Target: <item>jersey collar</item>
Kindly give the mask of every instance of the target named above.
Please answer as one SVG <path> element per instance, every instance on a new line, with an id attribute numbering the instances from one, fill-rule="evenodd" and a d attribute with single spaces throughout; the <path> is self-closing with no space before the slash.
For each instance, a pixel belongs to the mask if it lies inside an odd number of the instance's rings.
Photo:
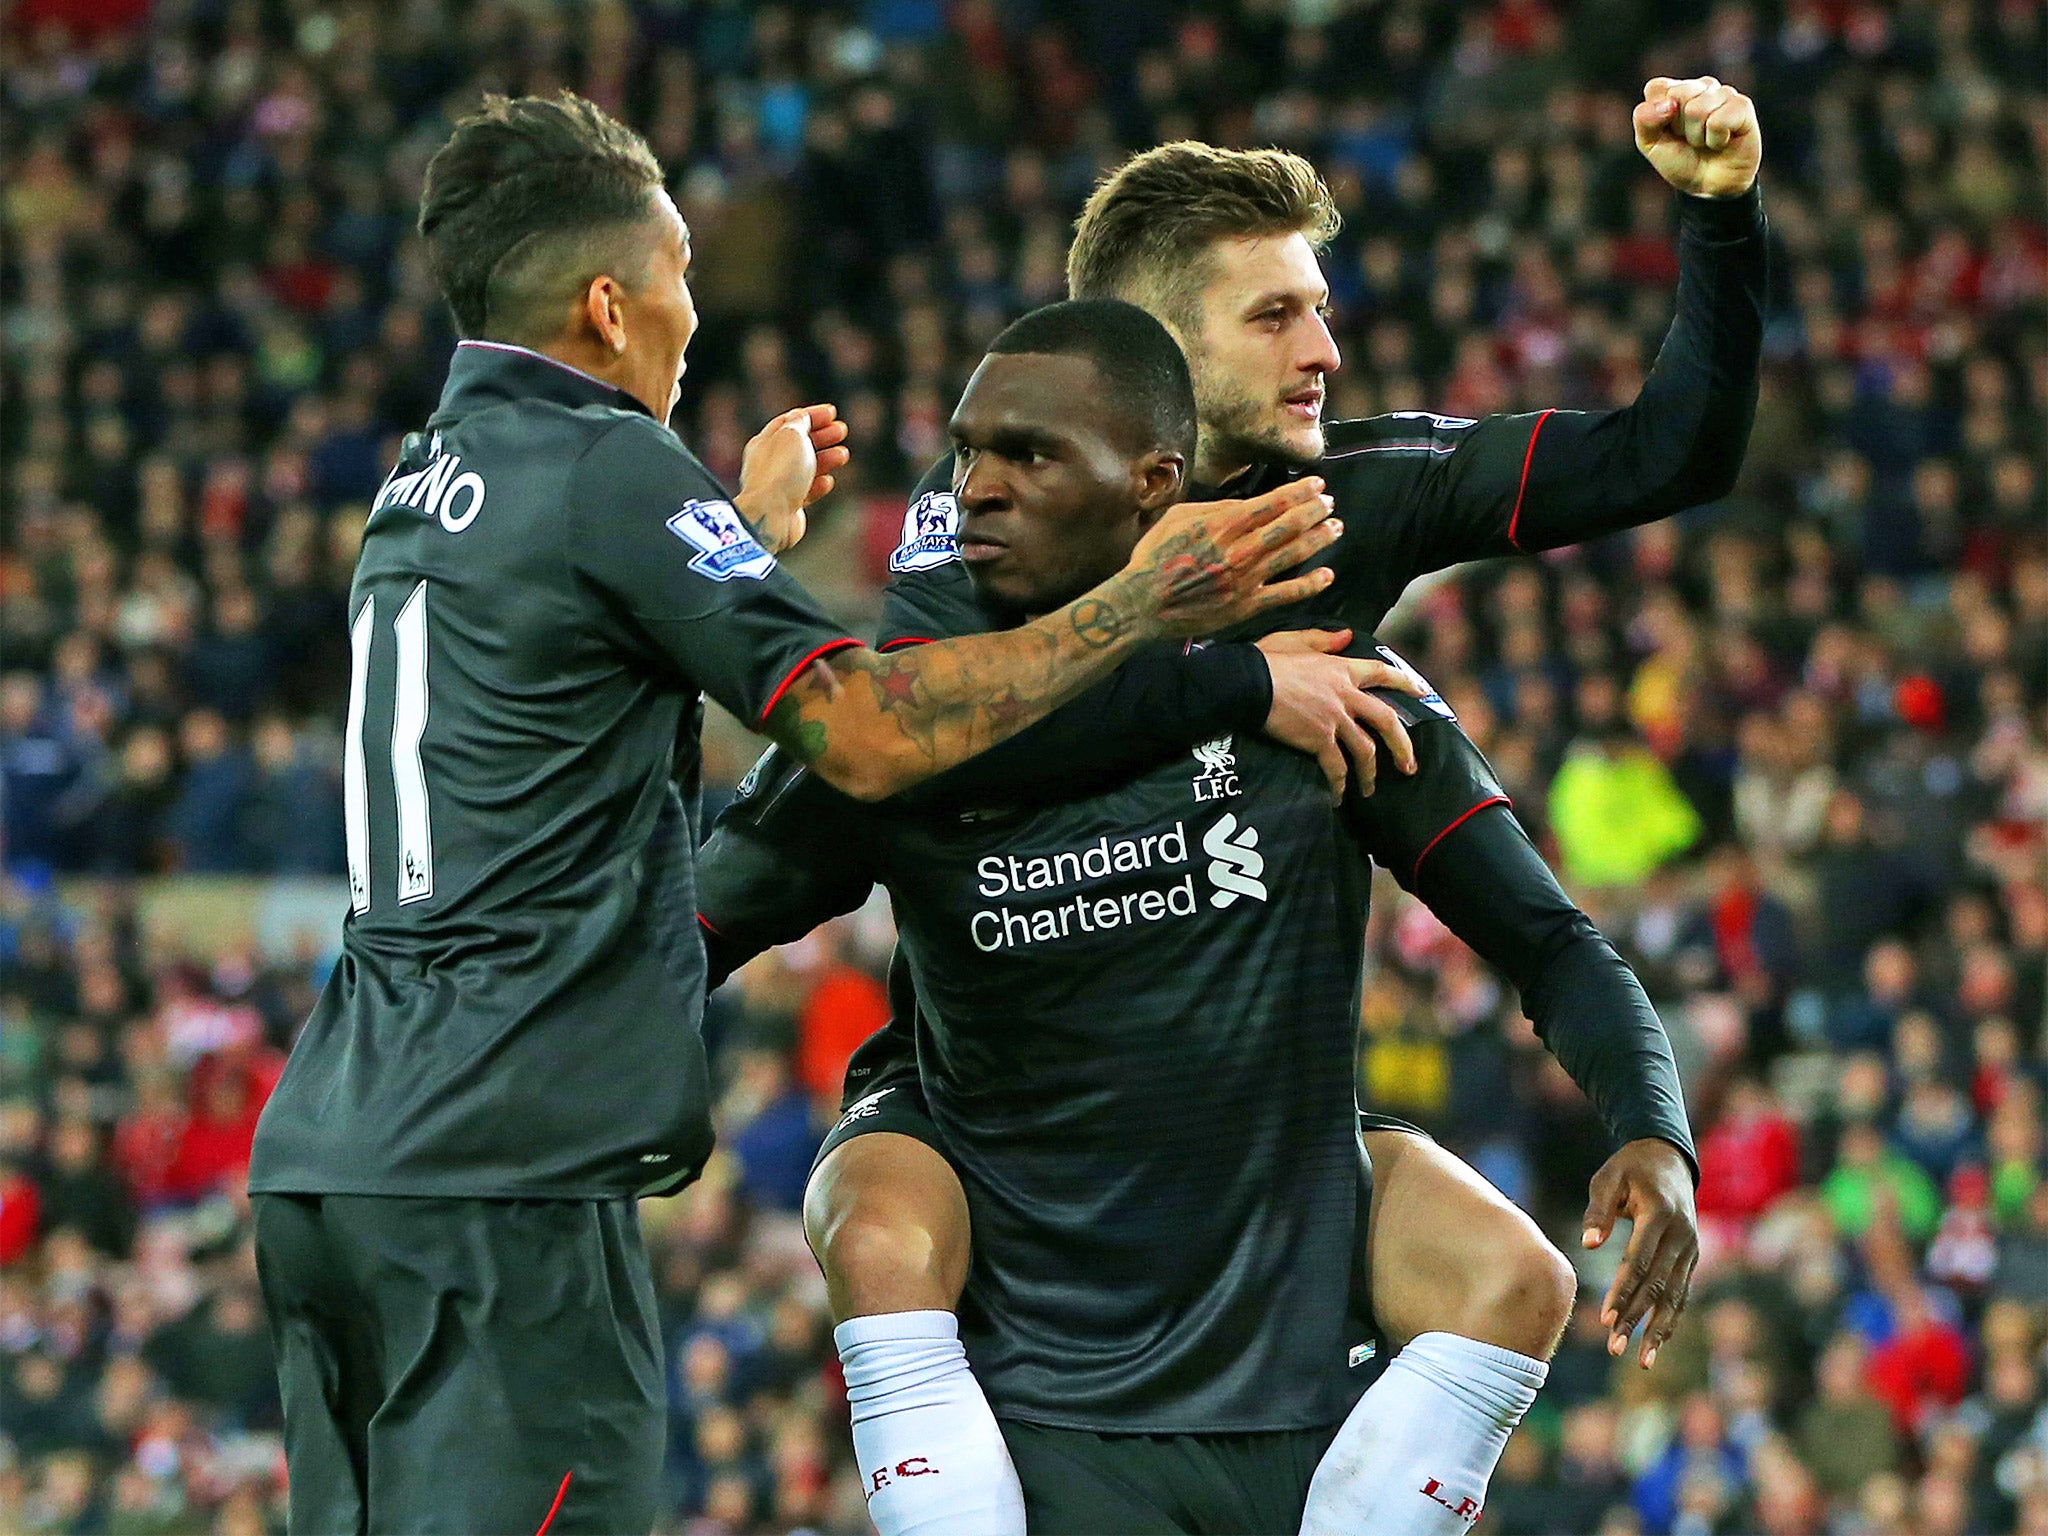
<path id="1" fill-rule="evenodd" d="M 460 417 L 484 406 L 512 400 L 540 400 L 573 408 L 598 405 L 650 415 L 644 404 L 632 395 L 572 366 L 531 349 L 500 341 L 464 340 L 457 344 L 436 415 Z"/>
<path id="2" fill-rule="evenodd" d="M 1315 469 L 1296 470 L 1277 461 L 1259 460 L 1235 472 L 1219 483 L 1190 482 L 1185 500 L 1193 502 L 1203 502 L 1235 498 L 1246 498 L 1262 494 L 1300 473 L 1316 473 Z"/>

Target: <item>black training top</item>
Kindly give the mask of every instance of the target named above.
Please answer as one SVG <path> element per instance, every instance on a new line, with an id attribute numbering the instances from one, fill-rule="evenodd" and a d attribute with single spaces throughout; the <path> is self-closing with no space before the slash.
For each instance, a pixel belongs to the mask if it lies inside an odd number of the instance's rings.
<path id="1" fill-rule="evenodd" d="M 700 689 L 744 720 L 759 721 L 809 659 L 853 643 L 754 540 L 711 474 L 632 398 L 574 369 L 518 347 L 465 341 L 457 350 L 439 407 L 375 499 L 350 597 L 353 672 L 346 730 L 345 781 L 351 904 L 339 960 L 259 1125 L 251 1190 L 484 1197 L 609 1197 L 673 1189 L 697 1171 L 712 1143 L 700 1023 L 705 981 L 693 886 Z"/>

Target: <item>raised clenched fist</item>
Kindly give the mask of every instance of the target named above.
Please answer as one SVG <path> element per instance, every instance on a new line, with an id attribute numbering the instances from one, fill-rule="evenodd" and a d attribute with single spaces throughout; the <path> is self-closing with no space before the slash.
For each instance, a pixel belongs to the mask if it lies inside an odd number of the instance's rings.
<path id="1" fill-rule="evenodd" d="M 1746 192 L 1758 177 L 1762 144 L 1754 104 L 1747 96 L 1711 77 L 1677 80 L 1659 77 L 1646 84 L 1643 101 L 1634 109 L 1633 124 L 1637 146 L 1663 178 L 1680 192 L 1709 197 L 1736 197 Z"/>

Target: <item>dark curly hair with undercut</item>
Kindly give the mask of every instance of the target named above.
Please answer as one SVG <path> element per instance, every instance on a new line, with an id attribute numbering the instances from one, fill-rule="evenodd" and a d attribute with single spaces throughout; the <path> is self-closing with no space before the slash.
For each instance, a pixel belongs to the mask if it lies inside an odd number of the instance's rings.
<path id="1" fill-rule="evenodd" d="M 586 99 L 565 91 L 551 97 L 487 95 L 478 110 L 462 118 L 427 167 L 418 222 L 439 285 L 461 335 L 524 342 L 548 339 L 581 285 L 604 272 L 631 286 L 643 278 L 648 251 L 638 233 L 647 226 L 665 176 L 645 139 Z"/>

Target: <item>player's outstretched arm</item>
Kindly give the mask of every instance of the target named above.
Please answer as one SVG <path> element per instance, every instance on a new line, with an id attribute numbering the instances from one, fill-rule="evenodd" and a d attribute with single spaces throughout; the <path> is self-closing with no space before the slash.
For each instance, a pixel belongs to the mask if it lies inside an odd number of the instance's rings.
<path id="1" fill-rule="evenodd" d="M 1286 576 L 1332 544 L 1341 532 L 1319 479 L 1310 476 L 1250 500 L 1182 506 L 1171 511 L 1148 532 L 1124 570 L 1060 610 L 1010 632 L 956 639 L 885 654 L 851 647 L 813 661 L 799 673 L 764 719 L 768 733 L 828 781 L 860 799 L 882 799 L 987 749 L 1074 696 L 1149 639 L 1205 634 L 1320 591 L 1333 579 L 1327 566 Z"/>
<path id="2" fill-rule="evenodd" d="M 1639 149 L 1677 193 L 1679 278 L 1673 321 L 1635 401 L 1612 411 L 1547 410 L 1470 422 L 1408 414 L 1371 419 L 1349 427 L 1392 457 L 1353 459 L 1352 464 L 1404 465 L 1413 475 L 1395 510 L 1415 575 L 1466 560 L 1564 547 L 1658 519 L 1729 494 L 1739 473 L 1757 406 L 1767 277 L 1766 227 L 1756 183 L 1762 145 L 1753 102 L 1731 87 L 1707 79 L 1650 81 L 1633 119 Z"/>
<path id="3" fill-rule="evenodd" d="M 1151 646 L 1120 665 L 1112 675 L 1040 721 L 911 792 L 916 803 L 942 806 L 1063 803 L 1108 789 L 1219 736 L 1258 732 L 1317 759 L 1338 801 L 1355 771 L 1361 793 L 1369 794 L 1380 755 L 1390 756 L 1398 771 L 1413 771 L 1413 751 L 1398 712 L 1368 690 L 1384 687 L 1419 695 L 1425 685 L 1382 661 L 1340 654 L 1352 639 L 1346 631 L 1284 631 L 1251 643 L 1222 644 L 1184 653 L 1176 646 Z"/>
<path id="4" fill-rule="evenodd" d="M 1607 1242 L 1620 1218 L 1633 1224 L 1621 1265 L 1602 1307 L 1613 1353 L 1620 1354 L 1638 1323 L 1647 1322 L 1638 1358 L 1646 1368 L 1678 1324 L 1699 1250 L 1694 1193 L 1697 1164 L 1680 1080 L 1664 1029 L 1633 971 L 1567 896 L 1511 812 L 1483 757 L 1453 721 L 1435 718 L 1415 725 L 1416 775 L 1387 784 L 1372 800 L 1350 802 L 1345 818 L 1366 852 L 1387 867 L 1464 942 L 1515 985 L 1539 1036 L 1592 1101 L 1619 1148 L 1592 1182 L 1584 1228 L 1588 1248 Z"/>
<path id="5" fill-rule="evenodd" d="M 1513 543 L 1533 552 L 1582 541 L 1718 499 L 1734 488 L 1756 411 L 1766 279 L 1764 223 L 1755 191 L 1762 145 L 1754 104 L 1742 93 L 1711 78 L 1649 81 L 1632 119 L 1639 151 L 1679 195 L 1680 281 L 1674 321 L 1635 402 L 1619 411 L 1582 416 L 1559 412 L 1533 427 Z"/>
<path id="6" fill-rule="evenodd" d="M 1103 680 L 1028 728 L 914 790 L 916 802 L 938 806 L 1063 803 L 1112 787 L 1217 737 L 1260 732 L 1317 758 L 1339 797 L 1355 765 L 1364 781 L 1382 750 L 1368 737 L 1361 743 L 1345 729 L 1354 722 L 1381 733 L 1397 764 L 1409 759 L 1399 719 L 1364 688 L 1407 685 L 1382 663 L 1338 656 L 1352 638 L 1347 631 L 1294 631 L 1252 642 L 1228 642 L 1194 648 L 1168 642 L 1140 649 Z M 912 545 L 928 536 L 916 509 L 932 507 L 937 518 L 958 517 L 953 496 L 953 459 L 950 454 L 930 468 L 915 489 L 905 529 L 907 563 L 885 590 L 880 650 L 1000 627 L 980 602 L 962 566 Z"/>

